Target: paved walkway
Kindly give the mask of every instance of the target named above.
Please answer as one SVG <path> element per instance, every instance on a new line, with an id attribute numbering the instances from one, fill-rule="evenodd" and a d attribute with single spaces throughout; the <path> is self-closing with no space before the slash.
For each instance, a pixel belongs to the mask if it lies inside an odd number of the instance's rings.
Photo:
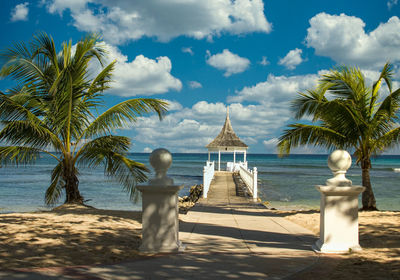
<path id="1" fill-rule="evenodd" d="M 40 269 L 28 272 L 0 272 L 0 279 L 125 279 L 257 279 L 302 279 L 301 272 L 319 264 L 319 257 L 311 249 L 311 245 L 316 241 L 316 237 L 309 231 L 267 210 L 261 205 L 252 202 L 243 197 L 237 197 L 231 174 L 220 172 L 214 180 L 207 199 L 202 199 L 185 215 L 180 215 L 180 239 L 186 246 L 184 253 L 174 254 L 163 254 L 136 261 L 110 265 L 49 269 Z"/>

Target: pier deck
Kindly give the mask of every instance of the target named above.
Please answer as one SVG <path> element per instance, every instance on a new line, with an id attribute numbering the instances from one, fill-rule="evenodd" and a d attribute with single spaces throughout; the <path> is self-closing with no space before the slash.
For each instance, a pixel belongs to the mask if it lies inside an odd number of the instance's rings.
<path id="1" fill-rule="evenodd" d="M 237 188 L 241 188 L 241 186 L 236 186 L 235 182 L 233 178 L 233 173 L 225 171 L 216 171 L 210 189 L 208 193 L 208 198 L 200 198 L 199 204 L 210 205 L 254 205 L 252 197 L 243 195 L 237 195 Z"/>

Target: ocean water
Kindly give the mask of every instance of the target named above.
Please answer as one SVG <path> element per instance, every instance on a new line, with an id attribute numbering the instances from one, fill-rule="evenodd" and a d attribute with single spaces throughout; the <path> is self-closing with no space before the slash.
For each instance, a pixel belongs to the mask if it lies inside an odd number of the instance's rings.
<path id="1" fill-rule="evenodd" d="M 320 194 L 313 186 L 322 184 L 333 175 L 327 165 L 327 155 L 293 155 L 283 158 L 271 155 L 248 154 L 247 159 L 250 168 L 257 167 L 259 183 L 259 196 L 262 201 L 268 201 L 270 207 L 285 209 L 299 208 L 306 209 L 319 208 Z M 0 167 L 0 213 L 33 211 L 38 210 L 48 209 L 44 204 L 44 193 L 50 182 L 50 173 L 55 164 L 55 160 L 44 154 L 37 161 L 35 165 L 14 167 Z M 104 177 L 102 168 L 92 169 L 80 168 L 80 182 L 79 189 L 89 205 L 104 209 L 141 210 L 141 200 L 135 203 L 130 200 L 119 184 Z M 381 156 L 372 160 L 371 179 L 379 210 L 400 210 L 400 173 L 394 172 L 393 168 L 400 168 L 400 156 Z M 202 183 L 202 171 L 207 158 L 207 154 L 173 154 L 173 163 L 167 174 L 173 178 L 175 183 L 185 185 L 179 195 L 187 195 L 191 186 Z M 346 175 L 356 185 L 361 185 L 361 169 L 354 162 Z M 129 154 L 130 158 L 148 165 L 149 154 Z M 233 161 L 233 156 L 228 154 L 222 154 L 221 170 L 225 168 L 227 161 Z M 211 160 L 217 161 L 217 155 L 211 155 Z M 236 160 L 242 160 L 242 156 L 238 155 Z M 63 202 L 63 196 L 59 204 Z"/>

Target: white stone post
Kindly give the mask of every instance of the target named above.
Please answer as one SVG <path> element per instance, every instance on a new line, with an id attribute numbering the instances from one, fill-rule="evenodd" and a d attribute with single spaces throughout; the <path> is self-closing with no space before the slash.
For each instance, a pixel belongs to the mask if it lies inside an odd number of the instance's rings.
<path id="1" fill-rule="evenodd" d="M 174 185 L 173 180 L 166 175 L 168 169 L 172 162 L 172 156 L 168 150 L 164 149 L 155 149 L 150 156 L 150 163 L 154 169 L 156 174 L 154 179 L 149 180 L 149 185 L 143 185 L 137 186 L 138 190 L 142 192 L 142 243 L 139 248 L 140 252 L 149 253 L 183 251 L 184 247 L 179 240 L 178 192 L 183 186 Z"/>
<path id="2" fill-rule="evenodd" d="M 253 167 L 253 200 L 257 201 L 258 193 L 258 177 L 257 179 L 258 175 L 257 168 L 255 167 Z"/>
<path id="3" fill-rule="evenodd" d="M 336 150 L 328 157 L 328 165 L 335 177 L 327 180 L 325 186 L 316 186 L 316 189 L 321 193 L 320 214 L 320 238 L 316 243 L 314 248 L 317 252 L 326 253 L 347 253 L 354 251 L 361 250 L 359 243 L 358 218 L 358 195 L 366 189 L 361 186 L 353 186 L 351 181 L 346 179 L 345 175 L 348 169 L 351 165 L 351 157 L 349 153 L 343 150 Z"/>

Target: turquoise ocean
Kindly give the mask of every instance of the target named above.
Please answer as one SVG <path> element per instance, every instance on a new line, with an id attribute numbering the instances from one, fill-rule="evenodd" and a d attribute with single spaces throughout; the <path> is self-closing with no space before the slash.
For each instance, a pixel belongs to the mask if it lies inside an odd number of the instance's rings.
<path id="1" fill-rule="evenodd" d="M 312 209 L 319 208 L 320 194 L 314 186 L 324 184 L 326 180 L 333 176 L 327 165 L 327 155 L 292 155 L 280 159 L 277 155 L 253 154 L 247 154 L 247 160 L 250 168 L 257 167 L 259 183 L 259 196 L 262 201 L 269 201 L 269 206 L 281 209 Z M 50 174 L 55 162 L 53 158 L 43 154 L 34 165 L 14 167 L 4 166 L 0 169 L 0 213 L 23 212 L 49 209 L 44 204 L 44 193 L 50 182 Z M 102 168 L 92 169 L 80 168 L 80 190 L 88 204 L 97 208 L 120 210 L 141 210 L 140 200 L 136 203 L 131 202 L 120 185 L 104 177 Z M 400 173 L 395 172 L 393 168 L 400 168 L 400 155 L 392 156 L 386 155 L 372 159 L 371 180 L 377 201 L 378 209 L 383 210 L 400 210 Z M 174 179 L 174 183 L 185 185 L 179 195 L 183 196 L 189 193 L 190 186 L 202 183 L 202 169 L 209 155 L 201 154 L 185 153 L 187 154 L 173 154 L 173 163 L 167 174 Z M 346 176 L 356 185 L 361 185 L 361 170 L 354 161 Z M 149 154 L 141 153 L 134 153 L 129 155 L 130 158 L 148 165 Z M 225 168 L 227 161 L 233 161 L 232 155 L 222 154 L 221 170 Z M 217 155 L 212 155 L 211 160 L 217 161 Z M 63 203 L 64 195 L 59 203 Z M 237 160 L 242 160 L 240 154 Z"/>

